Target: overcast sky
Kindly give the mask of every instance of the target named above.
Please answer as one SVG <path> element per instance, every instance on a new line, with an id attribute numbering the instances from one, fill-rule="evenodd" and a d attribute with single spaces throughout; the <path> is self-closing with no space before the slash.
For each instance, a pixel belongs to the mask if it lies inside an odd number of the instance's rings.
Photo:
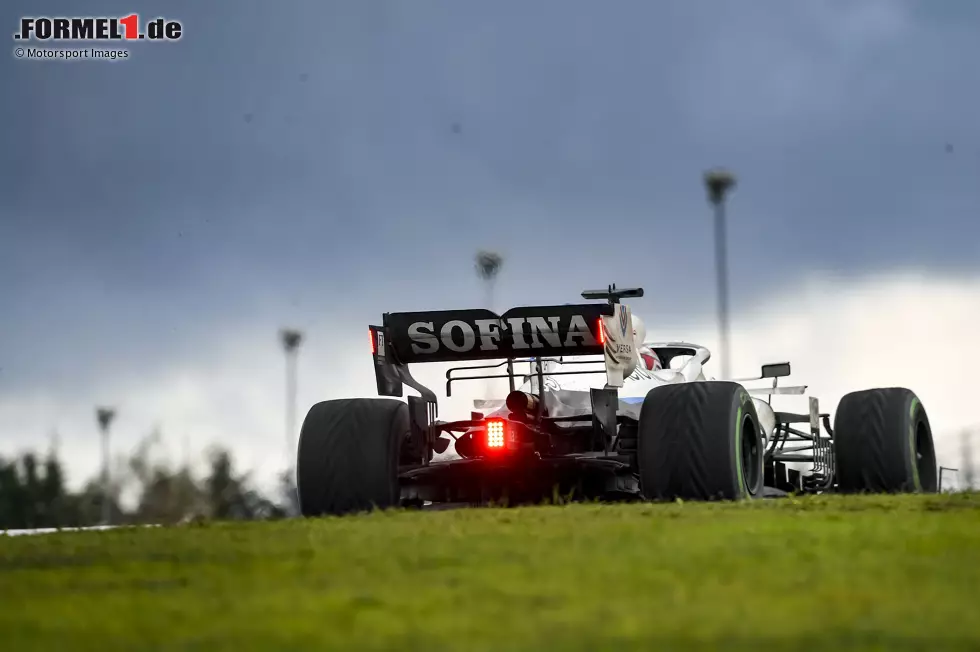
<path id="1" fill-rule="evenodd" d="M 478 307 L 484 299 L 471 265 L 477 247 L 497 248 L 507 256 L 496 306 L 577 301 L 580 290 L 612 283 L 644 286 L 648 295 L 633 305 L 655 336 L 659 327 L 699 329 L 709 341 L 715 303 L 710 215 L 700 180 L 705 167 L 728 165 L 740 178 L 729 209 L 733 306 L 764 333 L 791 318 L 825 324 L 819 333 L 789 325 L 785 349 L 813 354 L 827 328 L 862 333 L 872 347 L 903 313 L 861 328 L 837 323 L 813 297 L 839 298 L 847 289 L 932 318 L 912 335 L 929 340 L 962 332 L 969 355 L 977 355 L 968 321 L 980 315 L 980 122 L 980 4 L 974 1 L 660 0 L 501 0 L 149 2 L 52 2 L 6 1 L 0 15 L 11 33 L 22 15 L 162 15 L 184 23 L 179 43 L 136 43 L 125 61 L 39 62 L 0 57 L 0 439 L 0 453 L 44 443 L 55 428 L 83 471 L 95 468 L 93 403 L 120 405 L 119 446 L 129 445 L 159 421 L 173 438 L 189 437 L 195 449 L 216 438 L 240 448 L 244 464 L 267 460 L 282 449 L 282 366 L 275 331 L 286 323 L 306 330 L 300 412 L 318 399 L 373 391 L 364 327 L 388 310 Z M 931 313 L 937 292 L 920 290 L 941 283 L 965 312 Z M 878 280 L 910 274 L 918 290 L 880 291 Z M 804 301 L 800 293 L 816 278 L 824 284 Z M 852 319 L 871 318 L 869 312 L 849 303 Z"/>

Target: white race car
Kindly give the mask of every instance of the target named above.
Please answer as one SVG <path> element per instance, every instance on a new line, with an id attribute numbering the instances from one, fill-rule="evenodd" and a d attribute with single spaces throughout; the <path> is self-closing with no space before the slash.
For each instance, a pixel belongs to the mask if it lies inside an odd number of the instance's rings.
<path id="1" fill-rule="evenodd" d="M 297 481 L 303 515 L 336 514 L 408 504 L 438 503 L 539 502 L 547 498 L 743 499 L 788 492 L 864 492 L 937 491 L 937 469 L 930 425 L 923 405 L 913 392 L 900 387 L 848 393 L 839 403 L 833 425 L 812 396 L 805 415 L 773 410 L 771 395 L 804 395 L 806 387 L 779 387 L 777 379 L 790 375 L 790 363 L 764 365 L 759 378 L 736 381 L 707 379 L 704 368 L 711 354 L 704 346 L 682 342 L 647 342 L 644 325 L 620 299 L 642 296 L 642 289 L 617 289 L 614 285 L 603 291 L 585 291 L 582 297 L 606 302 L 516 308 L 499 315 L 486 310 L 385 313 L 383 325 L 369 327 L 379 395 L 401 398 L 406 384 L 420 393 L 404 402 L 392 399 L 343 399 L 320 402 L 311 408 L 301 430 L 297 464 Z M 492 378 L 507 378 L 511 389 L 503 399 L 476 401 L 470 420 L 438 421 L 436 394 L 413 378 L 407 366 L 417 362 L 499 360 L 492 364 L 458 367 L 447 370 L 447 397 L 456 381 Z M 454 439 L 458 460 L 432 460 L 449 446 Z M 748 381 L 772 380 L 770 386 L 747 388 Z"/>

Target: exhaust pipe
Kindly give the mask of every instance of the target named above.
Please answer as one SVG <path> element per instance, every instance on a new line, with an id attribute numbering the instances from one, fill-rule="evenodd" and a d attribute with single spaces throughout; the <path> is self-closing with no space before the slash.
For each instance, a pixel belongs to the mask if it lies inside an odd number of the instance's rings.
<path id="1" fill-rule="evenodd" d="M 540 404 L 540 399 L 535 395 L 524 392 L 519 390 L 515 390 L 508 395 L 505 402 L 508 409 L 513 412 L 518 413 L 529 414 L 537 412 Z"/>

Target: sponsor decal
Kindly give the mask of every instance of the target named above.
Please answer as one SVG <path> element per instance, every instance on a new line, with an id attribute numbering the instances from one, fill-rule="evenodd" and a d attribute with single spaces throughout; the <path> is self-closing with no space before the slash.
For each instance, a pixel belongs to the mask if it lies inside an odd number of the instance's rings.
<path id="1" fill-rule="evenodd" d="M 627 379 L 637 381 L 635 380 L 650 379 L 655 377 L 645 369 L 643 369 L 641 365 L 637 365 L 634 370 L 633 373 L 628 376 Z"/>
<path id="2" fill-rule="evenodd" d="M 437 327 L 436 321 L 417 321 L 410 324 L 406 332 L 411 341 L 412 352 L 418 355 L 434 355 L 444 349 L 460 354 L 500 351 L 502 337 L 507 336 L 506 349 L 513 351 L 562 348 L 569 349 L 599 346 L 585 317 L 579 314 L 558 316 L 537 316 L 474 320 L 452 319 Z"/>

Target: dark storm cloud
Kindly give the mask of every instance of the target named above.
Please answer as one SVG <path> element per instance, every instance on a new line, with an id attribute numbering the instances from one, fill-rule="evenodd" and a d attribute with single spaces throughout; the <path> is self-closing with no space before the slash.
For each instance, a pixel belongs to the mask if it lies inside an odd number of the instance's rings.
<path id="1" fill-rule="evenodd" d="M 711 227 L 699 179 L 703 168 L 719 163 L 734 167 L 742 180 L 731 205 L 731 246 L 736 298 L 782 286 L 815 267 L 851 273 L 897 266 L 975 265 L 979 228 L 976 221 L 980 96 L 973 67 L 980 54 L 976 4 L 876 2 L 789 3 L 785 2 L 560 2 L 243 2 L 86 2 L 84 14 L 162 14 L 183 21 L 185 37 L 173 44 L 138 43 L 123 63 L 0 61 L 4 146 L 0 152 L 0 299 L 3 307 L 2 380 L 19 385 L 97 374 L 96 355 L 116 367 L 191 356 L 203 338 L 272 316 L 319 324 L 342 308 L 353 329 L 385 309 L 449 307 L 476 300 L 469 261 L 477 246 L 498 246 L 509 254 L 501 302 L 573 301 L 581 289 L 613 281 L 642 284 L 680 311 L 711 309 Z M 18 7 L 19 13 L 75 15 L 78 3 L 35 3 Z M 8 4 L 5 23 L 13 31 L 18 13 Z"/>

